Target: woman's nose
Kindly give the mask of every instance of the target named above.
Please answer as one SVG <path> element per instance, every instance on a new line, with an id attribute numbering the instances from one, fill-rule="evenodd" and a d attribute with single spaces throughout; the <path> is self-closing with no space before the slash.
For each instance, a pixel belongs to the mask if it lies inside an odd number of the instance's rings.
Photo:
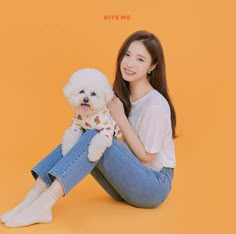
<path id="1" fill-rule="evenodd" d="M 126 65 L 129 67 L 132 67 L 134 64 L 134 59 L 133 58 L 129 58 L 127 61 Z"/>

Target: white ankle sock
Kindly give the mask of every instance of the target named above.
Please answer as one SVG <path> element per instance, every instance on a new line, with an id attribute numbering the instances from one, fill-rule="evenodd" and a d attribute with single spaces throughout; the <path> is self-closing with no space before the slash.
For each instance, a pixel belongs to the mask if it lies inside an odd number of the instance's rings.
<path id="1" fill-rule="evenodd" d="M 27 207 L 25 208 L 19 213 L 6 222 L 5 225 L 7 227 L 17 227 L 26 226 L 37 223 L 47 223 L 52 221 L 52 208 L 58 199 L 54 194 L 47 189 L 36 199 Z"/>
<path id="2" fill-rule="evenodd" d="M 23 201 L 16 206 L 16 207 L 4 214 L 0 217 L 0 222 L 5 223 L 13 217 L 20 212 L 26 207 L 42 193 L 47 187 L 41 179 L 41 181 L 37 180 L 35 183 L 35 185 L 33 187 L 26 196 Z"/>
<path id="3" fill-rule="evenodd" d="M 13 217 L 20 212 L 26 207 L 36 198 L 37 198 L 40 193 L 36 192 L 38 191 L 32 190 L 27 194 L 27 195 L 25 199 L 19 204 L 14 208 L 3 215 L 1 216 L 0 221 L 0 222 L 5 223 Z"/>

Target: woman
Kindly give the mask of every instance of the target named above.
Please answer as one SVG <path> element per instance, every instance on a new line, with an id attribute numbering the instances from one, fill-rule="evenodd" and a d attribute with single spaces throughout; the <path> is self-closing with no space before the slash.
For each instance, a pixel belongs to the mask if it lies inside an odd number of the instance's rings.
<path id="1" fill-rule="evenodd" d="M 99 161 L 92 163 L 87 160 L 88 147 L 91 139 L 97 132 L 90 129 L 84 133 L 80 140 L 66 156 L 62 158 L 60 145 L 32 169 L 32 174 L 36 180 L 34 185 L 25 198 L 18 206 L 0 217 L 0 221 L 8 227 L 26 226 L 36 223 L 49 223 L 52 219 L 52 208 L 57 201 L 65 195 L 89 173 L 95 178 L 98 182 L 115 200 L 125 202 L 133 206 L 144 208 L 151 208 L 156 207 L 166 199 L 170 191 L 173 177 L 173 169 L 175 165 L 175 158 L 174 145 L 176 118 L 175 111 L 168 92 L 165 70 L 165 64 L 163 50 L 160 42 L 155 35 L 146 31 L 137 31 L 128 37 L 121 47 L 118 55 L 114 90 L 116 95 L 108 105 L 111 115 L 117 122 L 123 134 L 126 144 L 113 140 L 112 146 L 106 150 L 103 156 Z"/>

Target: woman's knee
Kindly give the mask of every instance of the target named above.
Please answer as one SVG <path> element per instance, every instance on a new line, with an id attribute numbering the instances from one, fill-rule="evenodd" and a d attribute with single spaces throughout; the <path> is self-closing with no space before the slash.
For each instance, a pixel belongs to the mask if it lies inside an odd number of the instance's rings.
<path id="1" fill-rule="evenodd" d="M 146 199 L 142 199 L 144 198 L 139 199 L 133 198 L 127 198 L 126 201 L 129 205 L 139 208 L 150 209 L 157 207 L 162 202 L 155 201 L 151 199 L 152 200 Z"/>

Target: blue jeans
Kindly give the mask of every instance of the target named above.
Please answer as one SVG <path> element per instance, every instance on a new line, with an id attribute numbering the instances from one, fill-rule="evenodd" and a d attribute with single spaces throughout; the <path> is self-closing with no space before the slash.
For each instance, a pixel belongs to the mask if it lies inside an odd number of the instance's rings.
<path id="1" fill-rule="evenodd" d="M 77 144 L 71 149 L 65 157 L 62 156 L 61 151 L 61 145 L 60 145 L 33 168 L 31 172 L 35 179 L 39 176 L 49 187 L 56 178 L 62 182 L 65 195 L 87 175 L 90 173 L 104 189 L 104 190 L 116 200 L 126 202 L 131 205 L 144 208 L 152 208 L 157 206 L 165 200 L 170 191 L 173 177 L 173 169 L 169 168 L 164 168 L 159 172 L 153 170 L 144 166 L 124 144 L 113 139 L 113 143 L 105 152 L 101 159 L 96 162 L 90 162 L 87 157 L 89 144 L 92 138 L 97 132 L 94 130 L 87 130 L 81 137 Z"/>

